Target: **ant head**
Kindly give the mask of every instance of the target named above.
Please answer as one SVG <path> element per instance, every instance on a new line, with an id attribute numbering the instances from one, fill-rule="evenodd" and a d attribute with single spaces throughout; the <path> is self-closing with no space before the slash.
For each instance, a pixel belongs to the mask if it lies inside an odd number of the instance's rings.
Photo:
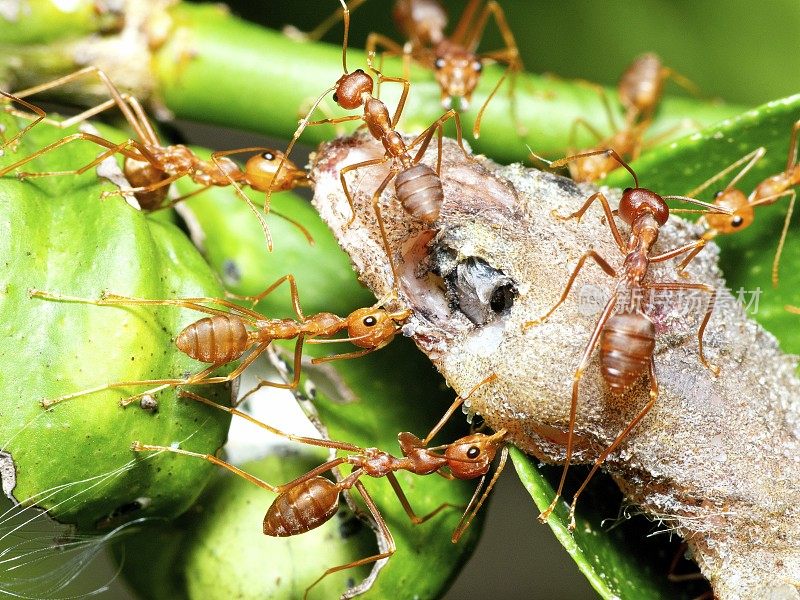
<path id="1" fill-rule="evenodd" d="M 433 63 L 435 76 L 440 86 L 442 103 L 446 109 L 451 107 L 453 98 L 460 98 L 460 110 L 466 110 L 469 106 L 473 93 L 479 81 L 483 68 L 483 64 L 477 55 L 460 48 L 445 46 L 442 52 L 437 53 Z"/>
<path id="2" fill-rule="evenodd" d="M 266 150 L 247 159 L 244 169 L 246 182 L 257 191 L 278 191 L 291 189 L 294 185 L 295 181 L 305 177 L 304 171 L 298 169 L 296 165 L 285 157 L 284 153 L 276 150 Z"/>
<path id="3" fill-rule="evenodd" d="M 445 457 L 448 462 L 448 466 L 455 477 L 459 479 L 473 479 L 484 475 L 488 472 L 497 451 L 504 443 L 506 431 L 502 430 L 492 435 L 477 433 L 463 437 L 450 444 L 445 451 Z"/>
<path id="4" fill-rule="evenodd" d="M 363 95 L 366 94 L 372 95 L 374 83 L 372 77 L 366 73 L 361 68 L 353 72 L 344 74 L 337 81 L 333 95 L 333 100 L 341 107 L 347 110 L 352 110 L 360 107 L 364 102 Z"/>
<path id="5" fill-rule="evenodd" d="M 704 216 L 705 221 L 710 228 L 716 230 L 721 233 L 733 233 L 747 227 L 753 222 L 754 216 L 754 209 L 743 192 L 734 188 L 730 188 L 718 193 L 715 197 L 714 204 L 718 206 L 728 208 L 732 210 L 733 214 L 726 214 L 710 212 Z"/>
<path id="6" fill-rule="evenodd" d="M 619 215 L 622 220 L 629 225 L 632 225 L 638 218 L 647 213 L 651 213 L 659 225 L 664 225 L 668 219 L 669 213 L 669 209 L 666 203 L 662 197 L 654 192 L 645 188 L 636 187 L 634 188 L 626 188 L 623 192 L 619 205 Z"/>
<path id="7" fill-rule="evenodd" d="M 402 324 L 410 315 L 411 311 L 407 310 L 394 313 L 375 306 L 356 310 L 347 317 L 348 337 L 355 345 L 365 348 L 381 348 L 390 342 L 394 337 Z"/>

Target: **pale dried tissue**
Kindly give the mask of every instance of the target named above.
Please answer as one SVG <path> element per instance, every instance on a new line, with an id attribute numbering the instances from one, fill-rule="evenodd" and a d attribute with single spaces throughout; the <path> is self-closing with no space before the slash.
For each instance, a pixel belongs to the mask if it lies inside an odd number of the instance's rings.
<path id="1" fill-rule="evenodd" d="M 598 318 L 590 299 L 609 292 L 614 281 L 593 265 L 587 265 L 566 302 L 545 323 L 523 332 L 523 323 L 541 316 L 555 303 L 580 255 L 592 247 L 618 268 L 622 260 L 598 206 L 592 207 L 580 222 L 555 220 L 550 211 L 567 214 L 576 210 L 594 189 L 551 174 L 518 166 L 500 167 L 486 160 L 468 161 L 455 144 L 446 140 L 442 173 L 445 195 L 437 232 L 426 228 L 405 214 L 389 185 L 380 203 L 400 276 L 400 301 L 415 311 L 405 329 L 459 393 L 465 391 L 494 371 L 499 378 L 473 395 L 471 406 L 493 429 L 507 428 L 515 445 L 544 461 L 563 462 L 572 378 L 577 361 Z M 703 304 L 674 297 L 655 305 L 650 313 L 658 332 L 655 359 L 661 392 L 655 407 L 604 465 L 631 501 L 664 519 L 684 537 L 718 598 L 800 598 L 800 382 L 795 375 L 796 358 L 780 352 L 775 338 L 751 320 L 728 292 L 718 269 L 715 247 L 708 247 L 688 266 L 689 281 L 704 282 L 722 291 L 704 338 L 708 358 L 722 370 L 716 378 L 699 362 L 696 333 Z M 387 166 L 358 170 L 347 179 L 356 196 L 356 221 L 350 228 L 343 228 L 351 214 L 338 177 L 340 167 L 383 155 L 383 148 L 363 134 L 322 145 L 314 159 L 315 204 L 350 256 L 362 281 L 380 298 L 391 290 L 391 274 L 370 203 L 372 192 L 387 172 Z M 648 399 L 645 377 L 625 395 L 615 397 L 604 387 L 596 356 L 582 380 L 576 427 L 576 462 L 590 461 L 612 441 Z M 672 217 L 662 230 L 656 251 L 677 247 L 697 237 L 699 228 Z M 652 265 L 651 278 L 661 281 L 679 281 L 673 262 Z M 607 196 L 615 204 L 620 192 L 609 189 Z M 423 161 L 433 166 L 433 148 Z"/>

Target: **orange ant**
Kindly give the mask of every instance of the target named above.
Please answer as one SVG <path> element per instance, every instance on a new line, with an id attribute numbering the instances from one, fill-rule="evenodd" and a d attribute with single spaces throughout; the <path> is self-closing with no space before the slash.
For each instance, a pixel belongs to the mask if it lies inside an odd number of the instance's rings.
<path id="1" fill-rule="evenodd" d="M 441 90 L 441 101 L 444 108 L 451 109 L 454 98 L 459 98 L 459 108 L 462 112 L 468 109 L 474 92 L 480 80 L 484 65 L 488 63 L 503 63 L 508 66 L 477 113 L 473 128 L 474 137 L 479 138 L 481 120 L 485 109 L 508 76 L 510 83 L 509 93 L 512 117 L 519 131 L 523 130 L 517 115 L 515 88 L 516 75 L 524 69 L 516 42 L 500 5 L 494 0 L 487 1 L 478 13 L 482 0 L 470 0 L 449 38 L 444 31 L 448 23 L 447 12 L 437 0 L 396 0 L 392 14 L 398 29 L 409 41 L 404 47 L 384 35 L 372 33 L 367 37 L 366 47 L 367 53 L 377 53 L 379 48 L 385 49 L 383 54 L 404 56 L 404 78 L 408 80 L 409 62 L 413 60 L 424 68 L 433 72 Z M 494 18 L 505 45 L 502 49 L 480 53 L 476 52 L 490 16 Z M 339 10 L 309 34 L 302 36 L 308 39 L 318 39 L 340 19 L 346 18 L 346 8 Z M 353 10 L 365 1 L 352 2 Z"/>
<path id="2" fill-rule="evenodd" d="M 614 158 L 602 152 L 591 151 L 612 148 L 621 156 L 627 156 L 635 160 L 645 146 L 643 136 L 650 127 L 655 110 L 662 97 L 664 83 L 671 78 L 684 88 L 694 93 L 699 92 L 694 84 L 674 70 L 664 67 L 659 57 L 651 52 L 636 58 L 623 73 L 618 84 L 619 99 L 625 110 L 624 126 L 618 127 L 605 90 L 601 87 L 590 84 L 601 97 L 613 135 L 606 137 L 584 119 L 578 118 L 573 123 L 570 135 L 570 146 L 574 144 L 578 125 L 583 126 L 598 140 L 596 146 L 581 153 L 582 157 L 568 164 L 572 179 L 579 182 L 589 182 L 601 179 L 620 166 Z M 648 146 L 658 143 L 663 137 L 672 135 L 673 129 L 647 142 Z"/>
<path id="3" fill-rule="evenodd" d="M 732 214 L 730 209 L 683 196 L 661 196 L 651 190 L 640 187 L 636 173 L 613 149 L 599 151 L 614 157 L 634 178 L 634 187 L 623 190 L 617 214 L 632 229 L 627 244 L 616 226 L 613 212 L 603 192 L 593 193 L 579 210 L 567 216 L 553 215 L 560 220 L 579 219 L 596 200 L 601 204 L 614 240 L 624 259 L 622 269 L 618 271 L 594 250 L 589 250 L 582 255 L 572 273 L 558 302 L 542 317 L 525 323 L 524 329 L 540 324 L 550 317 L 566 299 L 580 271 L 588 259 L 592 259 L 607 275 L 615 279 L 616 283 L 585 348 L 574 374 L 573 380 L 565 463 L 555 497 L 548 508 L 540 514 L 540 521 L 546 521 L 562 493 L 572 455 L 579 386 L 595 348 L 599 342 L 601 373 L 613 394 L 620 394 L 628 390 L 647 371 L 650 379 L 650 397 L 648 402 L 595 461 L 592 469 L 574 496 L 570 508 L 570 531 L 575 527 L 575 509 L 578 497 L 603 462 L 620 444 L 637 424 L 646 416 L 658 397 L 658 386 L 653 355 L 655 347 L 655 324 L 644 312 L 642 298 L 644 290 L 661 290 L 670 291 L 695 290 L 709 294 L 708 304 L 697 332 L 700 362 L 716 376 L 720 369 L 707 361 L 703 349 L 703 334 L 715 305 L 716 291 L 712 286 L 701 283 L 667 282 L 644 282 L 650 263 L 666 261 L 696 249 L 705 242 L 698 240 L 659 254 L 650 253 L 658 238 L 660 227 L 666 223 L 671 211 L 664 200 L 675 199 L 701 206 L 711 211 Z M 551 166 L 558 167 L 593 153 L 586 153 L 555 161 Z M 623 300 L 623 311 L 614 313 L 622 294 L 628 295 Z"/>
<path id="4" fill-rule="evenodd" d="M 419 475 L 439 474 L 449 479 L 481 479 L 451 538 L 453 543 L 457 543 L 487 498 L 504 467 L 507 457 L 506 430 L 502 429 L 493 434 L 474 433 L 447 444 L 429 448 L 428 444 L 451 416 L 457 407 L 477 389 L 495 378 L 492 374 L 473 388 L 466 397 L 459 397 L 427 436 L 422 440 L 410 432 L 398 433 L 398 442 L 403 456 L 399 458 L 376 448 L 364 448 L 344 442 L 298 436 L 282 432 L 238 410 L 220 405 L 194 393 L 181 391 L 179 395 L 240 417 L 276 435 L 305 444 L 342 451 L 349 454 L 328 461 L 286 484 L 274 486 L 212 455 L 196 453 L 178 448 L 143 444 L 137 441 L 132 444 L 133 451 L 164 451 L 202 459 L 224 468 L 260 487 L 278 495 L 267 510 L 263 523 L 263 534 L 275 537 L 287 537 L 307 532 L 320 526 L 332 518 L 338 510 L 340 494 L 354 488 L 359 492 L 376 523 L 385 549 L 377 554 L 328 569 L 305 590 L 304 599 L 316 584 L 332 573 L 376 562 L 390 557 L 396 549 L 392 534 L 374 501 L 360 480 L 364 475 L 375 478 L 386 477 L 408 516 L 415 525 L 423 523 L 447 508 L 460 508 L 446 502 L 425 516 L 417 516 L 393 472 L 403 470 Z M 320 475 L 344 464 L 352 465 L 352 472 L 337 482 Z M 486 477 L 499 449 L 500 455 L 498 466 L 485 488 Z"/>
<path id="5" fill-rule="evenodd" d="M 287 157 L 306 126 L 362 120 L 373 137 L 382 143 L 385 150 L 384 156 L 344 167 L 340 172 L 340 180 L 353 215 L 345 227 L 349 227 L 355 219 L 354 201 L 345 177 L 348 172 L 367 167 L 391 162 L 389 172 L 373 194 L 371 204 L 379 225 L 381 237 L 385 248 L 394 280 L 394 291 L 398 286 L 398 278 L 380 207 L 380 197 L 391 180 L 397 176 L 395 183 L 396 194 L 406 212 L 427 224 L 435 222 L 438 218 L 444 195 L 440 177 L 442 153 L 442 126 L 448 119 L 454 119 L 457 133 L 457 140 L 466 157 L 470 158 L 463 145 L 460 118 L 454 109 L 449 110 L 415 138 L 408 145 L 396 128 L 404 107 L 410 86 L 406 79 L 385 76 L 372 66 L 372 57 L 367 58 L 369 67 L 377 76 L 378 86 L 385 82 L 401 83 L 403 89 L 393 117 L 383 102 L 372 94 L 375 84 L 372 77 L 360 69 L 351 73 L 347 71 L 346 56 L 350 22 L 348 9 L 344 0 L 340 0 L 344 19 L 344 38 L 342 48 L 342 60 L 344 73 L 335 84 L 318 97 L 296 131 L 285 153 Z M 363 106 L 363 114 L 338 117 L 309 122 L 308 117 L 327 94 L 332 91 L 335 102 L 343 109 L 354 110 Z M 420 162 L 434 134 L 438 132 L 438 147 L 436 171 Z M 419 149 L 413 157 L 409 151 L 418 145 Z"/>
<path id="6" fill-rule="evenodd" d="M 313 359 L 312 363 L 360 357 L 382 348 L 392 341 L 402 325 L 410 315 L 410 310 L 390 312 L 380 307 L 381 303 L 354 311 L 344 319 L 329 312 L 306 316 L 302 312 L 294 277 L 290 274 L 282 277 L 256 296 L 229 296 L 251 302 L 253 307 L 284 282 L 289 281 L 293 309 L 298 319 L 269 319 L 254 310 L 243 307 L 226 299 L 204 297 L 167 299 L 163 300 L 135 298 L 105 293 L 97 300 L 55 294 L 33 289 L 28 291 L 30 296 L 49 300 L 75 302 L 104 306 L 110 305 L 121 306 L 145 305 L 152 306 L 176 306 L 212 315 L 200 319 L 184 328 L 175 339 L 178 349 L 194 359 L 211 365 L 190 377 L 116 382 L 41 401 L 45 409 L 66 400 L 106 390 L 139 386 L 155 386 L 148 390 L 123 399 L 120 404 L 125 407 L 134 401 L 167 388 L 185 385 L 215 384 L 234 380 L 276 340 L 296 339 L 294 354 L 294 380 L 289 383 L 262 382 L 261 385 L 294 390 L 299 384 L 303 344 L 348 341 L 363 349 L 356 351 Z M 212 372 L 222 366 L 240 358 L 251 348 L 250 354 L 229 374 L 224 376 L 211 376 Z M 313 338 L 328 338 L 345 329 L 349 337 L 333 340 L 317 340 Z M 227 308 L 226 311 L 204 305 L 211 304 Z"/>
<path id="7" fill-rule="evenodd" d="M 106 88 L 111 99 L 61 122 L 48 121 L 61 128 L 68 127 L 115 106 L 120 110 L 138 138 L 117 143 L 86 132 L 73 133 L 0 170 L 1 177 L 40 156 L 76 140 L 86 140 L 107 149 L 87 165 L 71 170 L 37 173 L 20 172 L 16 176 L 24 178 L 74 174 L 80 175 L 111 156 L 121 154 L 124 158 L 123 172 L 133 188 L 102 192 L 102 197 L 131 193 L 135 196 L 143 210 L 152 211 L 170 207 L 213 186 L 233 186 L 237 195 L 244 200 L 259 220 L 270 250 L 272 250 L 272 239 L 267 224 L 257 208 L 241 189 L 241 185 L 247 185 L 260 192 L 280 191 L 311 185 L 307 175 L 279 152 L 268 148 L 253 147 L 213 152 L 210 162 L 202 159 L 184 145 L 162 145 L 142 106 L 135 97 L 120 92 L 105 72 L 96 67 L 90 66 L 47 83 L 17 92 L 14 97 L 24 97 L 61 86 L 85 76 L 96 75 Z M 187 176 L 203 187 L 180 197 L 166 201 L 170 183 Z M 258 153 L 250 158 L 242 169 L 227 156 L 245 152 Z M 312 244 L 312 237 L 303 226 L 282 214 L 276 213 L 299 228 Z M 265 214 L 269 212 L 269 194 L 267 194 L 264 209 Z M 32 127 L 35 122 L 24 129 L 17 137 Z"/>
<path id="8" fill-rule="evenodd" d="M 793 211 L 796 197 L 796 193 L 792 188 L 800 183 L 800 164 L 797 159 L 798 135 L 800 128 L 800 119 L 793 126 L 790 141 L 786 169 L 780 173 L 767 178 L 757 185 L 750 195 L 746 196 L 736 185 L 764 155 L 766 150 L 762 147 L 752 152 L 733 163 L 693 190 L 687 195 L 695 196 L 732 171 L 745 164 L 722 191 L 718 191 L 714 197 L 714 205 L 727 207 L 733 211 L 731 215 L 709 214 L 704 216 L 700 222 L 705 226 L 706 230 L 701 238 L 702 243 L 679 264 L 678 271 L 682 274 L 686 266 L 702 249 L 706 242 L 721 234 L 735 233 L 748 227 L 754 220 L 754 208 L 763 205 L 770 205 L 784 197 L 789 197 L 789 203 L 773 261 L 771 275 L 773 286 L 777 287 L 779 280 L 779 264 Z"/>

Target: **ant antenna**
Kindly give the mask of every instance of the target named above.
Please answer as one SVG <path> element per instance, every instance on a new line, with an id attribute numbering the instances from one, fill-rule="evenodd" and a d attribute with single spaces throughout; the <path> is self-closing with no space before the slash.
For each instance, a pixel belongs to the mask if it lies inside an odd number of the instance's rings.
<path id="1" fill-rule="evenodd" d="M 344 27 L 344 36 L 342 48 L 342 61 L 344 74 L 348 74 L 346 58 L 348 44 L 350 20 L 350 12 L 344 0 L 339 0 L 342 7 L 342 12 Z"/>
<path id="2" fill-rule="evenodd" d="M 692 197 L 677 195 L 667 195 L 662 197 L 664 200 L 673 199 L 704 207 L 710 212 L 732 215 L 735 211 L 733 209 L 702 201 Z"/>

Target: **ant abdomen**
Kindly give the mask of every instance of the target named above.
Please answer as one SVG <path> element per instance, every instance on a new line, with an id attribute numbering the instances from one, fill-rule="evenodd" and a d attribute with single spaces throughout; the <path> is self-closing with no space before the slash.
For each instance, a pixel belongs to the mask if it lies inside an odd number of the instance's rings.
<path id="1" fill-rule="evenodd" d="M 438 219 L 444 196 L 441 179 L 431 167 L 420 163 L 399 173 L 395 180 L 395 187 L 397 196 L 406 212 L 415 218 L 426 223 L 433 223 Z"/>
<path id="2" fill-rule="evenodd" d="M 642 313 L 621 313 L 611 317 L 602 331 L 600 343 L 600 359 L 602 375 L 613 393 L 619 394 L 629 389 L 642 374 L 647 371 L 655 346 L 655 328 L 653 322 Z"/>
<path id="3" fill-rule="evenodd" d="M 276 537 L 286 537 L 307 532 L 321 525 L 327 521 L 337 512 L 340 489 L 330 480 L 320 476 L 315 476 L 298 485 L 294 485 L 277 497 L 267 511 L 263 523 L 263 531 L 265 535 Z"/>
<path id="4" fill-rule="evenodd" d="M 126 157 L 123 167 L 123 172 L 128 183 L 133 187 L 146 187 L 170 177 L 168 173 L 147 161 L 141 161 Z M 167 196 L 170 186 L 164 186 L 148 191 L 138 192 L 134 194 L 142 210 L 151 211 L 160 208 Z"/>
<path id="5" fill-rule="evenodd" d="M 620 79 L 618 88 L 621 102 L 626 109 L 634 108 L 641 113 L 653 108 L 661 96 L 664 80 L 662 73 L 664 69 L 662 62 L 656 54 L 646 53 L 636 58 L 623 74 Z"/>
<path id="6" fill-rule="evenodd" d="M 247 349 L 250 345 L 248 332 L 242 319 L 234 315 L 217 315 L 201 319 L 189 325 L 181 331 L 176 340 L 176 344 L 179 349 L 191 357 L 202 362 L 214 364 L 224 364 L 239 358 Z"/>

